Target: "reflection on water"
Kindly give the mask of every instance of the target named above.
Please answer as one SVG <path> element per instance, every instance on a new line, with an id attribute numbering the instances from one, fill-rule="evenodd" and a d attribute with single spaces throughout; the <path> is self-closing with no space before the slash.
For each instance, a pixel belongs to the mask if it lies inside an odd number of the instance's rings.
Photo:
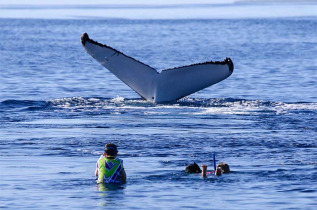
<path id="1" fill-rule="evenodd" d="M 125 187 L 124 185 L 120 185 L 110 184 L 99 183 L 98 185 L 97 183 L 97 190 L 101 193 L 98 193 L 98 194 L 100 198 L 98 202 L 98 206 L 106 206 L 113 207 L 113 205 L 117 205 L 119 204 L 118 201 L 123 201 L 124 195 L 124 191 Z"/>
<path id="2" fill-rule="evenodd" d="M 109 191 L 115 191 L 117 190 L 124 189 L 124 185 L 112 184 L 99 183 L 98 185 L 97 183 L 98 190 L 102 192 Z"/>

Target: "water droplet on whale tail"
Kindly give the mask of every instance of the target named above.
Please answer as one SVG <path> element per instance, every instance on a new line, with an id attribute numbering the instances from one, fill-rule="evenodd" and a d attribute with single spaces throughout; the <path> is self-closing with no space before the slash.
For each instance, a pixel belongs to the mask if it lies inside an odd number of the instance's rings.
<path id="1" fill-rule="evenodd" d="M 160 73 L 155 69 L 150 66 L 139 61 L 109 46 L 97 42 L 89 38 L 88 33 L 81 34 L 81 42 L 86 51 L 96 60 L 137 93 L 144 99 L 152 102 L 159 103 L 175 101 L 212 85 L 217 83 L 229 77 L 233 72 L 234 67 L 231 59 L 227 58 L 223 61 L 210 61 L 202 63 L 198 63 L 185 66 L 162 70 Z"/>

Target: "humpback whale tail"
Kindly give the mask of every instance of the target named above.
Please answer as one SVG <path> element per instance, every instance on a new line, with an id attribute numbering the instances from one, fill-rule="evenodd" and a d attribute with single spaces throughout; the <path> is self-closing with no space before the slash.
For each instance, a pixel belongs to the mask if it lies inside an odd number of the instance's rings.
<path id="1" fill-rule="evenodd" d="M 96 60 L 136 92 L 144 99 L 153 102 L 158 103 L 174 101 L 198 91 L 224 80 L 232 74 L 234 68 L 233 63 L 230 58 L 226 58 L 224 61 L 208 62 L 200 63 L 163 70 L 160 73 L 152 67 L 134 59 L 111 47 L 97 42 L 89 38 L 88 34 L 84 33 L 81 37 L 82 44 L 87 52 Z"/>

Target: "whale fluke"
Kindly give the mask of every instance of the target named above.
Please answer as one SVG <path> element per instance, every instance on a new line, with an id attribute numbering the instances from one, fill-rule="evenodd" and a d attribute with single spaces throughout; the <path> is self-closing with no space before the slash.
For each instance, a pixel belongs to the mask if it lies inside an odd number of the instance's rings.
<path id="1" fill-rule="evenodd" d="M 200 63 L 163 70 L 160 73 L 155 69 L 126 55 L 121 52 L 106 45 L 97 42 L 89 38 L 88 34 L 84 33 L 81 37 L 82 44 L 87 52 L 96 60 L 136 92 L 144 99 L 153 102 L 158 103 L 174 101 L 196 92 L 224 80 L 232 74 L 234 68 L 233 63 L 230 58 L 226 58 L 224 61 L 208 62 Z"/>

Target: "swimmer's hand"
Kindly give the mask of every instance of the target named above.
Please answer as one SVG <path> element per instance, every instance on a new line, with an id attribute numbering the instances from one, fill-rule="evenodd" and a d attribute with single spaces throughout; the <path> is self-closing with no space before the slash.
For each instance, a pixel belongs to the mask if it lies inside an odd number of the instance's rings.
<path id="1" fill-rule="evenodd" d="M 205 178 L 207 175 L 207 165 L 203 164 L 202 166 L 201 164 L 202 170 L 202 176 Z"/>
<path id="2" fill-rule="evenodd" d="M 219 167 L 217 167 L 214 174 L 217 176 L 223 175 L 222 174 L 222 169 Z"/>

